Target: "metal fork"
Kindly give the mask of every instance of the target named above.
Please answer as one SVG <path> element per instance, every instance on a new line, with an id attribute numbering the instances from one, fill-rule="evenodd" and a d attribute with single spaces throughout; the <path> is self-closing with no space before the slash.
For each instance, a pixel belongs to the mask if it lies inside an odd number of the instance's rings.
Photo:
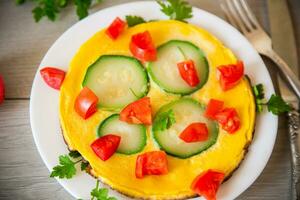
<path id="1" fill-rule="evenodd" d="M 272 43 L 271 39 L 267 34 L 262 28 L 255 17 L 246 1 L 244 0 L 221 0 L 221 7 L 226 16 L 231 24 L 240 30 L 252 44 L 259 53 L 268 57 L 275 62 L 293 89 L 299 100 L 300 98 L 300 82 L 296 74 L 294 74 L 290 68 L 276 52 L 272 48 Z"/>

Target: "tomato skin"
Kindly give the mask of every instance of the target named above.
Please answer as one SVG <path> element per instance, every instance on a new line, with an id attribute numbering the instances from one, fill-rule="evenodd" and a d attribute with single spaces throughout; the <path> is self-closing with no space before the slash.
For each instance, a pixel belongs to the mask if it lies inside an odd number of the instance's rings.
<path id="1" fill-rule="evenodd" d="M 224 103 L 223 101 L 218 100 L 214 99 L 210 99 L 209 103 L 207 105 L 205 113 L 204 112 L 205 117 L 215 120 L 216 119 L 215 116 L 218 112 L 222 110 Z"/>
<path id="2" fill-rule="evenodd" d="M 5 96 L 5 88 L 4 81 L 1 75 L 0 76 L 0 104 L 3 103 Z"/>
<path id="3" fill-rule="evenodd" d="M 147 152 L 138 156 L 136 162 L 136 171 L 135 169 L 136 178 L 142 178 L 146 175 L 160 175 L 167 174 L 168 172 L 168 166 L 166 153 L 163 151 L 153 151 L 151 152 Z"/>
<path id="4" fill-rule="evenodd" d="M 86 119 L 88 118 L 97 111 L 97 108 L 98 98 L 88 87 L 84 87 L 81 91 L 77 97 L 75 101 L 74 108 L 77 113 L 84 119 Z"/>
<path id="5" fill-rule="evenodd" d="M 219 79 L 221 87 L 224 91 L 226 91 L 232 88 L 239 83 L 244 74 L 244 65 L 242 61 L 238 61 L 236 64 L 226 65 L 222 65 L 218 67 L 217 68 L 219 76 Z"/>
<path id="6" fill-rule="evenodd" d="M 204 172 L 195 178 L 191 186 L 191 189 L 200 196 L 204 196 L 207 200 L 216 200 L 216 194 L 218 190 L 220 185 L 224 179 L 225 174 L 221 172 L 215 171 L 210 169 L 205 172 Z"/>
<path id="7" fill-rule="evenodd" d="M 42 69 L 41 68 L 40 73 L 43 79 L 46 83 L 49 86 L 54 89 L 59 90 L 62 84 L 65 77 L 65 72 L 62 70 L 52 67 L 46 67 Z"/>
<path id="8" fill-rule="evenodd" d="M 105 32 L 112 40 L 116 40 L 121 33 L 123 32 L 126 27 L 126 22 L 121 19 L 118 17 L 117 16 L 114 20 L 109 26 L 106 30 Z"/>
<path id="9" fill-rule="evenodd" d="M 121 137 L 116 135 L 110 134 L 108 134 L 97 139 L 90 145 L 95 154 L 102 160 L 105 161 L 111 157 L 116 151 L 120 143 Z"/>
<path id="10" fill-rule="evenodd" d="M 140 99 L 131 103 L 124 108 L 120 113 L 120 120 L 132 124 L 140 124 L 151 125 L 152 123 L 152 112 L 151 108 L 150 99 L 149 97 L 144 97 Z"/>
<path id="11" fill-rule="evenodd" d="M 138 59 L 143 62 L 152 61 L 156 60 L 157 56 L 157 51 L 153 42 L 150 34 L 149 31 L 144 31 L 146 32 L 139 33 L 132 36 L 130 44 L 130 47 L 129 47 L 132 54 Z"/>
<path id="12" fill-rule="evenodd" d="M 135 171 L 136 178 L 143 178 L 145 174 L 144 166 L 145 166 L 146 161 L 145 157 L 146 158 L 144 155 L 140 155 L 137 157 Z"/>
<path id="13" fill-rule="evenodd" d="M 231 134 L 235 132 L 239 129 L 240 125 L 240 120 L 237 113 L 236 109 L 232 108 L 226 108 L 216 114 L 216 120 L 221 124 L 223 129 L 229 133 L 231 133 Z"/>
<path id="14" fill-rule="evenodd" d="M 200 81 L 198 76 L 197 73 L 193 60 L 188 60 L 178 63 L 177 64 L 178 69 L 180 74 L 182 78 L 189 86 L 194 87 L 198 85 Z"/>
<path id="15" fill-rule="evenodd" d="M 183 130 L 183 131 L 179 136 L 179 138 L 188 143 L 198 142 L 200 141 L 204 141 L 208 139 L 208 129 L 205 123 L 192 123 Z"/>

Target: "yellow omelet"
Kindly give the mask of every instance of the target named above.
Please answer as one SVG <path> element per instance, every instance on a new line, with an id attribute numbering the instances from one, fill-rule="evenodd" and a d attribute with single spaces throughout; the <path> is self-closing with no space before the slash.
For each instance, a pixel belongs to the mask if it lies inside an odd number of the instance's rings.
<path id="1" fill-rule="evenodd" d="M 83 44 L 73 59 L 61 88 L 60 99 L 60 121 L 64 138 L 70 150 L 77 150 L 89 163 L 91 168 L 90 173 L 112 188 L 128 196 L 146 199 L 181 199 L 191 197 L 196 195 L 189 187 L 196 176 L 209 169 L 213 169 L 224 172 L 226 178 L 230 176 L 244 158 L 253 135 L 255 120 L 255 103 L 250 83 L 245 77 L 232 89 L 224 92 L 221 88 L 217 78 L 216 67 L 222 65 L 236 63 L 236 58 L 230 50 L 223 46 L 223 44 L 207 31 L 199 27 L 178 21 L 170 20 L 166 21 L 158 21 L 140 24 L 126 29 L 117 40 L 112 40 L 105 34 L 105 30 L 101 30 Z M 159 176 L 146 176 L 142 179 L 136 179 L 135 174 L 136 157 L 143 152 L 158 150 L 151 137 L 151 126 L 147 126 L 147 142 L 145 148 L 139 153 L 128 155 L 116 153 L 110 159 L 103 161 L 94 153 L 90 146 L 97 137 L 96 132 L 99 125 L 102 121 L 115 112 L 99 109 L 96 113 L 86 120 L 82 119 L 74 110 L 74 102 L 82 87 L 82 83 L 88 68 L 93 63 L 102 55 L 121 55 L 132 56 L 129 47 L 131 36 L 148 30 L 156 47 L 171 40 L 182 40 L 191 42 L 203 51 L 209 64 L 209 75 L 206 84 L 201 88 L 188 96 L 206 105 L 211 98 L 225 101 L 225 107 L 232 107 L 237 110 L 241 123 L 238 131 L 233 134 L 229 134 L 220 128 L 216 143 L 206 150 L 196 155 L 183 159 L 169 155 L 167 156 L 169 172 L 165 175 Z M 182 97 L 178 95 L 164 92 L 150 79 L 150 88 L 147 96 L 151 98 L 152 113 L 154 114 L 164 105 Z"/>

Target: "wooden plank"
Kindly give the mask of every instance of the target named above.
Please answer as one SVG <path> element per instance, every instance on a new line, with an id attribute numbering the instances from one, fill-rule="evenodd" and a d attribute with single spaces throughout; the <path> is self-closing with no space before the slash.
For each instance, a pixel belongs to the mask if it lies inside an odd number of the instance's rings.
<path id="1" fill-rule="evenodd" d="M 28 111 L 29 101 L 17 100 L 15 101 L 6 101 L 0 108 L 0 156 L 1 160 L 0 165 L 0 199 L 70 199 L 70 195 L 59 185 L 55 179 L 49 178 L 49 172 L 40 157 L 34 143 L 29 123 L 29 115 Z"/>
<path id="2" fill-rule="evenodd" d="M 74 13 L 75 12 L 73 6 L 69 6 L 61 15 L 58 21 L 54 23 L 44 19 L 39 23 L 34 23 L 31 12 L 34 5 L 30 2 L 18 7 L 14 5 L 14 1 L 10 0 L 1 0 L 0 3 L 0 64 L 0 74 L 3 74 L 6 85 L 6 94 L 7 98 L 29 98 L 32 82 L 38 66 L 44 55 L 57 38 L 72 25 L 77 22 L 77 18 Z M 91 13 L 93 13 L 104 8 L 123 3 L 133 1 L 135 0 L 115 0 L 113 1 L 104 1 L 91 9 Z M 215 1 L 200 1 L 205 3 L 200 3 L 196 0 L 192 0 L 191 3 L 200 7 L 204 7 L 216 14 L 218 6 Z"/>
<path id="3" fill-rule="evenodd" d="M 49 173 L 41 159 L 36 149 L 31 133 L 28 110 L 29 101 L 17 100 L 6 101 L 0 108 L 0 199 L 74 199 L 53 179 L 49 178 Z M 0 0 L 0 74 L 3 74 L 6 84 L 7 98 L 29 98 L 31 85 L 37 67 L 44 54 L 51 45 L 66 29 L 77 21 L 73 8 L 69 7 L 61 16 L 61 20 L 54 23 L 45 20 L 38 24 L 33 23 L 31 14 L 32 4 L 30 3 L 20 7 L 16 7 L 11 0 Z M 289 149 L 286 133 L 286 120 L 281 118 L 278 135 L 274 151 L 268 164 L 264 171 L 251 187 L 241 195 L 238 199 L 289 199 L 290 170 Z M 218 15 L 222 15 L 217 1 L 205 0 L 190 0 L 189 2 L 193 5 L 211 12 Z M 250 3 L 259 19 L 263 24 L 266 29 L 268 29 L 266 6 L 264 1 L 249 0 Z M 298 0 L 289 0 L 291 6 L 294 23 L 298 25 L 300 24 L 299 12 L 296 10 L 300 8 Z M 104 1 L 103 3 L 93 7 L 92 13 L 103 8 L 129 1 L 125 0 L 115 0 L 113 1 Z M 273 75 L 277 69 L 266 60 L 270 71 Z M 300 33 L 299 26 L 295 26 L 295 30 L 300 45 Z"/>
<path id="4" fill-rule="evenodd" d="M 32 82 L 38 65 L 49 48 L 58 37 L 73 24 L 77 22 L 77 18 L 74 13 L 74 7 L 70 6 L 60 15 L 59 20 L 54 23 L 47 20 L 43 20 L 38 24 L 33 21 L 31 13 L 33 6 L 32 2 L 23 5 L 18 7 L 14 5 L 14 1 L 8 0 L 0 0 L 0 30 L 5 30 L 0 32 L 0 74 L 3 74 L 6 84 L 6 96 L 9 98 L 29 98 Z M 188 0 L 192 5 L 206 10 L 222 17 L 223 15 L 218 5 L 218 1 L 202 0 Z M 267 17 L 265 1 L 258 1 L 252 0 L 250 2 L 252 7 L 262 24 L 268 29 Z M 115 0 L 113 1 L 106 1 L 93 7 L 91 13 L 95 12 L 104 8 L 126 2 L 135 1 L 133 0 Z M 297 6 L 291 6 L 293 15 L 295 20 L 295 24 L 299 24 L 300 22 L 299 12 L 296 12 Z M 299 5 L 296 0 L 290 0 L 290 5 Z M 300 38 L 300 30 L 295 25 L 297 37 Z M 300 46 L 300 40 L 298 40 L 298 46 Z"/>
<path id="5" fill-rule="evenodd" d="M 0 156 L 1 160 L 0 165 L 0 199 L 72 199 L 72 197 L 57 183 L 55 179 L 49 178 L 49 171 L 47 170 L 38 153 L 33 140 L 29 123 L 29 115 L 28 111 L 29 101 L 21 100 L 7 101 L 0 107 Z M 279 128 L 279 132 L 274 151 L 266 168 L 258 179 L 246 192 L 241 195 L 238 199 L 289 199 L 289 179 L 290 175 L 289 150 L 285 127 L 286 121 L 281 118 Z"/>

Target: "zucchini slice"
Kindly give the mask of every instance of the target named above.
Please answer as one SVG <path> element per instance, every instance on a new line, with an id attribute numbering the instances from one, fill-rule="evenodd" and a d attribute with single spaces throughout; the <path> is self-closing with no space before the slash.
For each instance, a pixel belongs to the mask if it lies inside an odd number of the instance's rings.
<path id="1" fill-rule="evenodd" d="M 163 106 L 158 112 L 155 117 L 154 122 L 152 128 L 152 134 L 154 139 L 160 148 L 165 151 L 169 154 L 181 158 L 187 158 L 192 156 L 198 154 L 207 149 L 216 143 L 219 131 L 217 123 L 203 116 L 205 109 L 200 103 L 190 98 L 184 98 L 175 101 Z M 209 136 L 208 140 L 200 142 L 190 143 L 185 142 L 179 138 L 180 133 L 190 124 L 194 122 L 201 122 L 206 123 L 209 131 Z M 162 131 L 157 130 L 156 126 L 159 126 L 160 121 L 157 119 L 161 119 L 160 115 L 163 114 L 171 110 L 172 110 L 174 114 L 176 122 L 167 129 Z"/>
<path id="2" fill-rule="evenodd" d="M 148 64 L 148 71 L 150 75 L 154 82 L 158 85 L 165 91 L 170 93 L 179 94 L 185 95 L 190 94 L 201 88 L 207 81 L 209 73 L 208 63 L 204 54 L 198 47 L 188 41 L 172 40 L 166 43 L 165 43 L 158 47 L 157 52 L 157 60 Z M 194 60 L 195 65 L 200 81 L 198 85 L 194 87 L 189 86 L 181 77 L 177 67 L 177 63 L 181 62 L 188 59 Z"/>
<path id="3" fill-rule="evenodd" d="M 117 55 L 103 55 L 94 63 L 89 67 L 87 71 L 84 79 L 82 85 L 88 87 L 98 96 L 99 100 L 98 107 L 103 108 L 107 110 L 117 110 L 138 99 L 146 95 L 148 91 L 149 82 L 146 70 L 140 62 L 136 59 L 132 57 Z"/>
<path id="4" fill-rule="evenodd" d="M 99 126 L 97 132 L 97 136 L 100 137 L 108 134 L 112 134 L 120 136 L 121 138 L 120 144 L 117 150 L 118 153 L 127 154 L 127 155 L 137 153 L 143 150 L 144 146 L 145 148 L 147 138 L 146 133 L 146 129 L 144 125 L 130 124 L 127 123 L 119 120 L 119 114 L 114 114 L 104 120 Z"/>

